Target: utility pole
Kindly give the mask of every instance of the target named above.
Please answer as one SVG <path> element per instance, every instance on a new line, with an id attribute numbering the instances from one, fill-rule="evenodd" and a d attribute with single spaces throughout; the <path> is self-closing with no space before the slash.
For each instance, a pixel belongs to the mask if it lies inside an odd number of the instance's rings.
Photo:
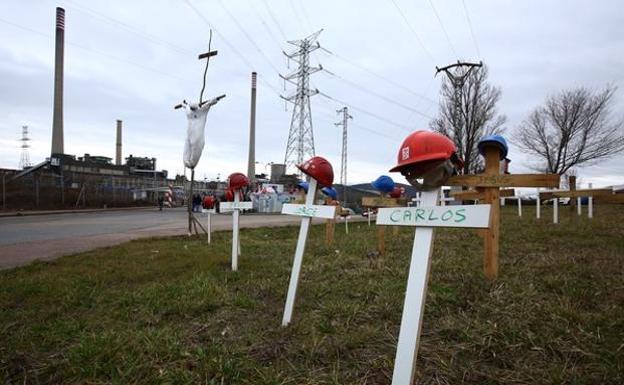
<path id="1" fill-rule="evenodd" d="M 31 140 L 28 136 L 28 125 L 24 125 L 22 128 L 22 138 L 18 140 L 22 141 L 21 147 L 22 151 L 21 154 L 19 167 L 22 169 L 26 169 L 32 165 L 30 161 L 28 149 L 31 146 L 27 143 Z"/>
<path id="2" fill-rule="evenodd" d="M 247 176 L 249 179 L 252 186 L 254 186 L 255 182 L 255 149 L 256 115 L 256 99 L 257 77 L 257 73 L 252 71 L 251 97 L 250 118 L 249 148 Z"/>
<path id="3" fill-rule="evenodd" d="M 289 96 L 284 96 L 280 95 L 283 99 L 294 104 L 284 162 L 287 168 L 302 163 L 304 159 L 315 155 L 314 141 L 311 112 L 310 103 L 310 97 L 318 93 L 318 90 L 311 90 L 309 87 L 309 75 L 322 70 L 322 66 L 316 67 L 310 67 L 309 62 L 310 53 L 321 47 L 316 41 L 322 29 L 301 40 L 288 41 L 288 43 L 297 47 L 298 49 L 291 53 L 283 52 L 286 57 L 298 63 L 298 69 L 287 75 L 279 75 L 282 79 L 296 86 L 296 92 Z M 302 176 L 301 170 L 297 173 Z"/>
<path id="4" fill-rule="evenodd" d="M 482 67 L 483 63 L 481 62 L 477 63 L 463 62 L 457 61 L 457 63 L 451 64 L 441 68 L 436 66 L 436 75 L 441 72 L 444 72 L 450 80 L 454 90 L 454 110 L 452 114 L 453 126 L 457 133 L 459 132 L 460 122 L 460 118 L 462 89 L 466 79 L 474 69 Z"/>
<path id="5" fill-rule="evenodd" d="M 340 178 L 340 182 L 343 186 L 343 208 L 346 204 L 347 200 L 347 125 L 348 119 L 353 119 L 352 115 L 349 115 L 347 106 L 341 109 L 337 110 L 337 113 L 342 114 L 342 118 L 341 122 L 335 123 L 336 126 L 342 126 L 342 144 L 341 163 Z"/>

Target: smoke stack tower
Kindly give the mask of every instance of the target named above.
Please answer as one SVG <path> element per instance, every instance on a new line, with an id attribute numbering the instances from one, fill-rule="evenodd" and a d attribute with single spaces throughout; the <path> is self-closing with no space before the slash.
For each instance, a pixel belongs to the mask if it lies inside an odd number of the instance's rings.
<path id="1" fill-rule="evenodd" d="M 115 164 L 118 165 L 122 165 L 122 120 L 116 120 L 116 145 Z"/>
<path id="2" fill-rule="evenodd" d="M 65 10 L 57 6 L 56 11 L 55 63 L 54 88 L 53 126 L 52 141 L 52 145 L 51 154 L 64 154 L 63 122 L 63 88 L 64 66 L 64 41 L 65 19 Z"/>
<path id="3" fill-rule="evenodd" d="M 255 181 L 255 132 L 256 110 L 256 96 L 257 74 L 256 72 L 252 72 L 251 102 L 250 121 L 249 145 L 248 164 L 247 176 L 252 183 Z"/>

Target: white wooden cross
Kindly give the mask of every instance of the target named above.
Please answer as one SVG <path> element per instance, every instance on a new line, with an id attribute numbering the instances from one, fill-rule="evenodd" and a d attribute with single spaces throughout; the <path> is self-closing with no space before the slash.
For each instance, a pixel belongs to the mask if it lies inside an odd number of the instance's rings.
<path id="1" fill-rule="evenodd" d="M 439 189 L 423 192 L 421 198 L 420 207 L 405 207 L 379 208 L 376 223 L 382 225 L 416 226 L 413 245 L 402 317 L 393 372 L 392 385 L 412 385 L 422 322 L 433 245 L 434 227 L 455 227 L 488 228 L 490 223 L 490 205 L 472 205 L 438 206 L 439 194 Z"/>
<path id="2" fill-rule="evenodd" d="M 245 202 L 240 202 L 239 190 L 234 190 L 234 202 L 222 202 L 220 205 L 220 211 L 223 212 L 233 211 L 232 216 L 233 220 L 232 241 L 232 248 L 231 267 L 233 271 L 237 271 L 238 265 L 238 258 L 240 255 L 239 224 L 239 214 L 240 210 L 248 209 L 252 209 L 252 202 L 249 201 Z"/>
<path id="3" fill-rule="evenodd" d="M 309 228 L 312 217 L 319 218 L 333 219 L 335 215 L 336 206 L 318 205 L 314 205 L 314 199 L 316 194 L 317 182 L 315 179 L 310 177 L 307 195 L 306 196 L 305 204 L 284 204 L 282 207 L 282 214 L 301 216 L 301 224 L 291 274 L 282 322 L 282 326 L 287 326 L 291 321 L 303 256 Z"/>
<path id="4" fill-rule="evenodd" d="M 213 214 L 216 214 L 216 209 L 214 208 L 212 209 L 202 209 L 202 213 L 206 213 L 207 215 L 207 226 L 206 230 L 207 234 L 207 243 L 210 244 L 211 242 L 211 218 Z"/>

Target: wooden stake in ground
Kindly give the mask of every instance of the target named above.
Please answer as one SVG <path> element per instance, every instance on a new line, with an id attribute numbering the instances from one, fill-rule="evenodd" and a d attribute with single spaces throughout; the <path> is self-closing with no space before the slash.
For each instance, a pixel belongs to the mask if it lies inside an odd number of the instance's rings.
<path id="1" fill-rule="evenodd" d="M 313 217 L 331 219 L 335 218 L 336 206 L 314 205 L 314 200 L 317 187 L 317 182 L 314 178 L 310 178 L 305 204 L 284 204 L 282 207 L 282 214 L 302 216 L 300 229 L 292 267 L 287 296 L 283 315 L 282 326 L 286 326 L 291 322 L 294 305 L 306 242 L 310 224 Z"/>
<path id="2" fill-rule="evenodd" d="M 238 259 L 241 254 L 239 234 L 239 220 L 240 210 L 251 209 L 253 204 L 249 201 L 243 202 L 240 201 L 240 190 L 236 189 L 234 192 L 233 202 L 222 202 L 220 205 L 221 212 L 225 212 L 232 211 L 232 242 L 231 265 L 232 271 L 237 271 L 238 267 Z"/>
<path id="3" fill-rule="evenodd" d="M 439 189 L 423 192 L 421 206 L 417 208 L 411 207 L 385 208 L 378 209 L 377 225 L 416 226 L 400 329 L 394 366 L 392 385 L 412 385 L 422 323 L 431 258 L 433 249 L 434 227 L 460 227 L 487 228 L 490 222 L 490 205 L 449 206 L 445 207 L 437 206 L 439 194 Z"/>
<path id="4" fill-rule="evenodd" d="M 491 225 L 485 234 L 484 243 L 485 252 L 484 259 L 484 271 L 487 278 L 492 279 L 496 278 L 498 274 L 499 263 L 498 259 L 499 251 L 500 221 L 500 191 L 499 187 L 489 187 L 484 189 L 486 203 L 491 205 L 490 217 Z M 497 146 L 487 146 L 485 149 L 485 175 L 490 176 L 500 175 L 500 152 Z"/>

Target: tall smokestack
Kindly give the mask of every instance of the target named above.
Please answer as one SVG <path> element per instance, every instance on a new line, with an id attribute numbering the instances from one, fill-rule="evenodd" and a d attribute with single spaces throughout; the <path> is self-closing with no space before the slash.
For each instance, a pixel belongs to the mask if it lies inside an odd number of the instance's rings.
<path id="1" fill-rule="evenodd" d="M 251 103 L 250 122 L 249 147 L 248 162 L 248 166 L 247 175 L 252 183 L 255 181 L 255 131 L 256 109 L 256 95 L 257 73 L 252 71 Z"/>
<path id="2" fill-rule="evenodd" d="M 116 120 L 116 147 L 115 164 L 118 165 L 122 165 L 122 120 Z"/>
<path id="3" fill-rule="evenodd" d="M 63 118 L 63 88 L 64 66 L 64 41 L 65 19 L 65 9 L 58 7 L 56 9 L 56 29 L 55 54 L 54 96 L 53 119 L 52 148 L 51 154 L 64 154 Z"/>

